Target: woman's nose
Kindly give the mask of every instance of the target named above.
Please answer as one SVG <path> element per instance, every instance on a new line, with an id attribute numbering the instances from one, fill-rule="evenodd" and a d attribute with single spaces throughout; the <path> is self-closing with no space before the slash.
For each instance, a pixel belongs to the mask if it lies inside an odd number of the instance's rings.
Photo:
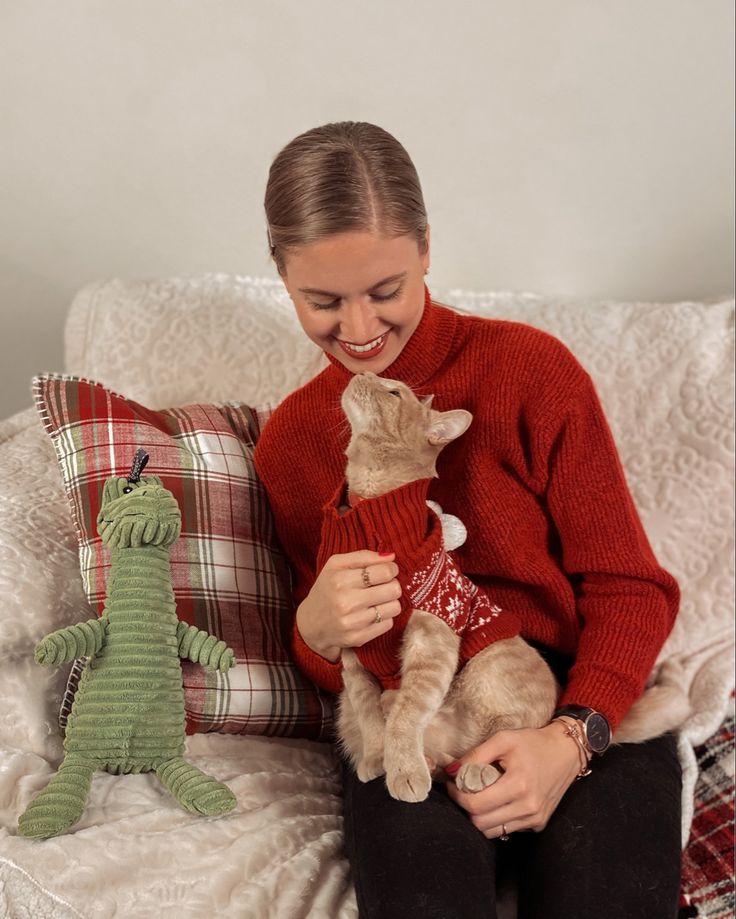
<path id="1" fill-rule="evenodd" d="M 344 304 L 341 325 L 341 338 L 349 343 L 360 345 L 368 343 L 381 334 L 378 321 L 374 311 L 365 304 L 358 301 Z"/>

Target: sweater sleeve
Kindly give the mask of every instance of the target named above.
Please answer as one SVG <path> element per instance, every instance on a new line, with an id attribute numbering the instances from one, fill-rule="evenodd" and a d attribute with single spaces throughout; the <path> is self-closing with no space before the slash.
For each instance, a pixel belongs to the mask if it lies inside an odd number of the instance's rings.
<path id="1" fill-rule="evenodd" d="M 339 513 L 340 499 L 345 488 L 342 482 L 324 507 L 321 540 L 316 562 L 316 576 L 320 573 L 325 564 L 332 555 L 368 549 L 375 551 L 397 551 L 397 564 L 410 564 L 416 553 L 425 547 L 430 526 L 430 514 L 426 501 L 430 478 L 410 483 L 378 497 L 363 500 L 343 515 Z M 299 632 L 295 617 L 292 635 L 292 653 L 299 667 L 318 686 L 334 693 L 342 691 L 342 661 L 331 662 L 319 655 L 307 645 Z M 372 644 L 381 641 L 376 638 Z"/>
<path id="2" fill-rule="evenodd" d="M 299 631 L 295 616 L 292 631 L 292 655 L 301 671 L 313 682 L 319 687 L 335 694 L 342 691 L 342 663 L 339 658 L 335 663 L 314 652 L 304 641 Z"/>
<path id="3" fill-rule="evenodd" d="M 615 443 L 590 376 L 580 368 L 574 398 L 558 424 L 541 435 L 547 440 L 540 454 L 547 457 L 547 507 L 561 539 L 562 565 L 573 586 L 582 629 L 574 664 L 561 703 L 587 705 L 605 713 L 614 729 L 643 690 L 659 651 L 673 626 L 679 605 L 679 588 L 673 577 L 658 564 L 643 528 L 626 481 Z"/>

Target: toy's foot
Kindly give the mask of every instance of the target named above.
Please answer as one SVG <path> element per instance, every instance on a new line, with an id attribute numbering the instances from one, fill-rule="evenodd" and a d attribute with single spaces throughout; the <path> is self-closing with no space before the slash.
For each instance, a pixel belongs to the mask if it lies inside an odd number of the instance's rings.
<path id="1" fill-rule="evenodd" d="M 174 757 L 156 766 L 156 773 L 161 781 L 181 805 L 193 813 L 216 817 L 230 811 L 236 806 L 236 798 L 228 787 L 200 770 L 180 757 Z"/>
<path id="2" fill-rule="evenodd" d="M 85 807 L 93 773 L 96 765 L 72 755 L 67 755 L 49 784 L 33 799 L 19 819 L 18 828 L 23 836 L 31 838 L 49 838 L 59 834 L 73 825 L 80 819 Z"/>

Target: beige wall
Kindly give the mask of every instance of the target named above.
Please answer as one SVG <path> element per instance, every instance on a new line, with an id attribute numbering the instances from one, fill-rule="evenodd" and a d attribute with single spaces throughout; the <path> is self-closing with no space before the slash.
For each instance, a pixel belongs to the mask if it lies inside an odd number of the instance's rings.
<path id="1" fill-rule="evenodd" d="M 160 276 L 216 271 L 275 276 L 265 254 L 262 200 L 268 165 L 281 146 L 302 130 L 330 120 L 374 120 L 394 133 L 411 152 L 422 179 L 433 231 L 431 285 L 641 300 L 701 299 L 733 290 L 733 3 L 729 0 L 621 0 L 611 4 L 581 0 L 498 2 L 278 0 L 0 0 L 0 183 L 1 418 L 30 404 L 29 379 L 37 371 L 63 370 L 62 333 L 65 310 L 75 290 L 95 278 Z"/>

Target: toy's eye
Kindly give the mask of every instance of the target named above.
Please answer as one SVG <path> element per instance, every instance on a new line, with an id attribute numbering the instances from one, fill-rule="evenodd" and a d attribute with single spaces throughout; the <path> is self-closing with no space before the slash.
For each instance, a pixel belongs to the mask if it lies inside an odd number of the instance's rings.
<path id="1" fill-rule="evenodd" d="M 133 488 L 131 486 L 127 486 L 123 488 L 123 494 L 127 494 L 132 492 Z"/>

